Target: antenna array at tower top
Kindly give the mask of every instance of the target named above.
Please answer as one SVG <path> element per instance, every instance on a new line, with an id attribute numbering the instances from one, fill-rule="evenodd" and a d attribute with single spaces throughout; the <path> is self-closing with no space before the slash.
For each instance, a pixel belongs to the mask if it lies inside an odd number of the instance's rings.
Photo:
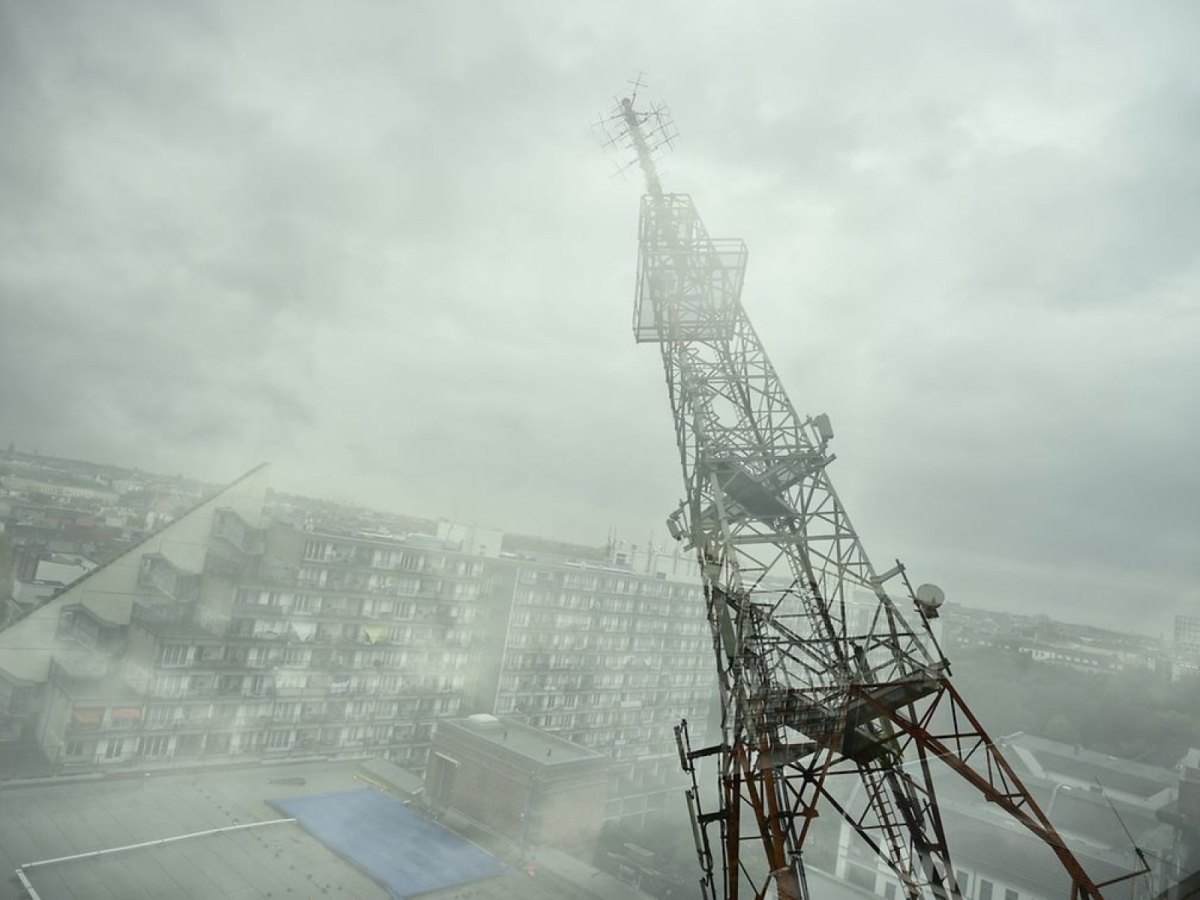
<path id="1" fill-rule="evenodd" d="M 678 136 L 671 114 L 665 105 L 649 101 L 639 106 L 639 94 L 648 86 L 640 73 L 637 78 L 630 80 L 631 91 L 627 97 L 614 99 L 614 104 L 607 114 L 601 116 L 594 126 L 605 149 L 631 152 L 633 156 L 617 163 L 616 174 L 623 174 L 638 164 L 642 167 L 652 194 L 659 192 L 656 165 L 666 149 L 672 149 Z"/>

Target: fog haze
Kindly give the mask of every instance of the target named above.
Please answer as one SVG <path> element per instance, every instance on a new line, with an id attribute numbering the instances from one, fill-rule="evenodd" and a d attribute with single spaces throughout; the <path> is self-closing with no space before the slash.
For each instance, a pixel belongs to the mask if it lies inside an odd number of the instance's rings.
<path id="1" fill-rule="evenodd" d="M 662 523 L 682 491 L 658 353 L 630 337 L 639 181 L 616 178 L 590 127 L 639 70 L 674 114 L 682 139 L 663 165 L 666 189 L 692 193 L 712 235 L 745 237 L 751 251 L 743 300 L 798 409 L 834 420 L 834 479 L 878 568 L 897 556 L 960 603 L 1157 632 L 1196 601 L 1200 345 L 1200 167 L 1199 7 L 1182 1 L 1143 8 L 1111 3 L 881 4 L 594 4 L 584 12 L 561 4 L 1 3 L 0 23 L 0 439 L 25 449 L 225 481 L 270 458 L 279 489 L 596 544 L 613 528 L 628 541 L 668 541 Z"/>

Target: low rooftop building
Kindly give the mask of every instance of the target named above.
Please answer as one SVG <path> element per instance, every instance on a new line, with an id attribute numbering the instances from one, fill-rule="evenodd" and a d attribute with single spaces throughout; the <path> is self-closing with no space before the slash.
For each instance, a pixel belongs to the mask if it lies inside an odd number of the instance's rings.
<path id="1" fill-rule="evenodd" d="M 511 719 L 500 719 L 485 713 L 438 722 L 425 781 L 429 803 L 436 809 L 453 810 L 481 824 L 523 848 L 546 844 L 589 857 L 602 827 L 608 788 L 609 761 L 603 754 Z"/>

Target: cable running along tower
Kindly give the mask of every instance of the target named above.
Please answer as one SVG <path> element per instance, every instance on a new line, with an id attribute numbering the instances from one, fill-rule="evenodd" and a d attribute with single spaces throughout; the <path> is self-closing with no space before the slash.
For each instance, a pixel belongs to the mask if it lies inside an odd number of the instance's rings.
<path id="1" fill-rule="evenodd" d="M 933 585 L 913 589 L 901 563 L 881 573 L 873 567 L 829 479 L 831 429 L 828 417 L 798 415 L 739 301 L 748 252 L 742 240 L 710 238 L 689 195 L 664 192 L 655 165 L 655 154 L 675 136 L 663 107 L 637 108 L 640 81 L 602 124 L 610 145 L 632 150 L 648 190 L 641 200 L 634 330 L 636 341 L 659 344 L 687 497 L 667 520 L 672 536 L 694 551 L 699 564 L 719 676 L 722 738 L 716 746 L 693 748 L 685 721 L 676 730 L 681 763 L 693 786 L 687 793 L 705 898 L 808 898 L 801 851 L 816 813 L 840 815 L 891 869 L 909 900 L 960 898 L 930 770 L 944 764 L 1049 846 L 1070 879 L 1072 900 L 1098 900 L 1103 884 L 1094 884 L 952 685 L 949 667 L 930 628 L 942 595 Z M 718 801 L 702 802 L 697 769 L 715 763 Z"/>

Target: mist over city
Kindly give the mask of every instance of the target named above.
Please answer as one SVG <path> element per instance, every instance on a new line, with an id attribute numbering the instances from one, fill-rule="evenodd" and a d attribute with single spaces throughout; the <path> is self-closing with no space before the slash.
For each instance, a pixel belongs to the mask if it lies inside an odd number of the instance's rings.
<path id="1" fill-rule="evenodd" d="M 845 4 L 267 3 L 0 3 L 0 897 L 491 897 L 1019 900 L 1188 896 L 1200 887 L 1200 551 L 1199 382 L 1200 10 L 1190 4 Z"/>

